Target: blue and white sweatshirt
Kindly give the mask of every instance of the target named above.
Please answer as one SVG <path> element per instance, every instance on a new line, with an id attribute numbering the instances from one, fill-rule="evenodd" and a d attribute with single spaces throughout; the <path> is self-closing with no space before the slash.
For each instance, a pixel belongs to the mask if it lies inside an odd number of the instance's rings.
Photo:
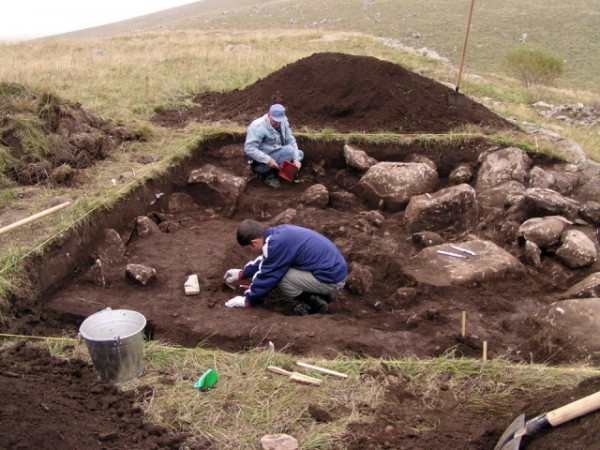
<path id="1" fill-rule="evenodd" d="M 246 305 L 251 306 L 260 304 L 268 293 L 277 286 L 290 268 L 311 272 L 321 283 L 334 284 L 345 280 L 348 270 L 345 260 L 337 247 L 326 237 L 312 230 L 298 226 L 285 224 L 267 229 L 263 237 L 264 243 L 261 256 L 246 264 L 243 270 L 243 278 L 252 277 L 252 281 L 249 289 L 245 291 Z"/>
<path id="2" fill-rule="evenodd" d="M 295 138 L 287 121 L 282 122 L 279 130 L 272 126 L 270 122 L 267 113 L 265 115 L 253 121 L 248 128 L 247 133 L 244 150 L 249 159 L 265 164 L 270 160 L 270 154 L 283 146 L 288 145 L 294 148 L 295 152 L 293 158 L 295 160 L 299 159 L 298 146 Z"/>

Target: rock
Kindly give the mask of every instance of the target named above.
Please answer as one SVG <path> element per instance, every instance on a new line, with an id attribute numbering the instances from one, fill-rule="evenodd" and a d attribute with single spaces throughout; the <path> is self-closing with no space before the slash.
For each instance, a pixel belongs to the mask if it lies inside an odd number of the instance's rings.
<path id="1" fill-rule="evenodd" d="M 450 228 L 458 232 L 468 231 L 475 225 L 479 212 L 475 191 L 469 184 L 461 184 L 429 194 L 414 196 L 410 199 L 405 211 L 405 217 L 408 230 L 412 232 L 425 230 L 430 231 L 438 231 Z"/>
<path id="2" fill-rule="evenodd" d="M 526 188 L 522 183 L 511 180 L 485 189 L 477 193 L 477 200 L 479 204 L 489 207 L 505 208 L 510 207 L 520 202 L 525 192 Z"/>
<path id="3" fill-rule="evenodd" d="M 293 221 L 297 213 L 297 210 L 293 208 L 289 208 L 287 209 L 271 219 L 269 223 L 272 227 L 281 224 L 289 224 L 293 223 Z"/>
<path id="4" fill-rule="evenodd" d="M 401 210 L 412 196 L 432 191 L 436 186 L 438 179 L 438 174 L 425 163 L 407 163 L 381 162 L 369 168 L 353 189 L 358 196 L 366 200 L 370 207 L 378 209 Z"/>
<path id="5" fill-rule="evenodd" d="M 501 224 L 499 229 L 496 234 L 496 236 L 500 241 L 505 242 L 514 242 L 518 232 L 520 225 L 518 222 L 511 220 L 504 220 Z"/>
<path id="6" fill-rule="evenodd" d="M 591 201 L 584 203 L 581 207 L 579 211 L 579 215 L 584 219 L 590 223 L 596 226 L 600 226 L 600 203 L 596 201 Z"/>
<path id="7" fill-rule="evenodd" d="M 329 201 L 329 193 L 327 189 L 324 185 L 320 184 L 315 184 L 307 189 L 301 194 L 300 198 L 300 202 L 304 204 L 309 206 L 313 206 L 319 208 L 324 208 L 328 205 Z"/>
<path id="8" fill-rule="evenodd" d="M 363 212 L 358 213 L 372 225 L 379 227 L 383 226 L 383 225 L 385 221 L 385 217 L 380 212 L 374 210 Z"/>
<path id="9" fill-rule="evenodd" d="M 100 259 L 102 263 L 111 265 L 120 263 L 124 259 L 126 248 L 118 232 L 113 229 L 105 229 L 103 242 L 97 248 L 98 259 Z"/>
<path id="10" fill-rule="evenodd" d="M 180 229 L 181 228 L 181 224 L 177 221 L 173 220 L 165 220 L 158 225 L 160 231 L 166 233 L 174 233 Z"/>
<path id="11" fill-rule="evenodd" d="M 510 147 L 482 154 L 481 159 L 481 166 L 478 172 L 475 188 L 478 192 L 507 181 L 515 180 L 521 183 L 525 182 L 527 175 L 527 171 L 531 164 L 531 160 L 523 150 L 514 147 Z"/>
<path id="12" fill-rule="evenodd" d="M 431 169 L 437 173 L 437 166 L 435 162 L 433 160 L 426 156 L 419 154 L 410 154 L 406 161 L 408 163 L 422 163 L 428 165 Z"/>
<path id="13" fill-rule="evenodd" d="M 530 170 L 529 175 L 529 187 L 544 188 L 553 188 L 556 182 L 555 177 L 550 173 L 536 166 Z"/>
<path id="14" fill-rule="evenodd" d="M 596 176 L 591 176 L 577 187 L 577 196 L 580 200 L 587 201 L 595 201 L 597 202 L 600 197 L 600 177 Z"/>
<path id="15" fill-rule="evenodd" d="M 329 205 L 331 208 L 351 211 L 357 209 L 362 208 L 362 203 L 360 199 L 355 195 L 350 192 L 343 190 L 337 190 L 329 193 Z"/>
<path id="16" fill-rule="evenodd" d="M 344 158 L 348 166 L 361 171 L 365 171 L 378 162 L 376 159 L 371 157 L 364 151 L 348 144 L 344 145 Z"/>
<path id="17" fill-rule="evenodd" d="M 597 272 L 587 277 L 583 280 L 577 283 L 570 288 L 563 294 L 562 298 L 573 298 L 600 297 L 600 272 Z"/>
<path id="18" fill-rule="evenodd" d="M 160 202 L 161 208 L 165 213 L 175 214 L 198 209 L 198 205 L 194 201 L 194 200 L 189 194 L 178 192 L 169 195 L 161 197 Z"/>
<path id="19" fill-rule="evenodd" d="M 535 344 L 537 350 L 541 352 L 542 358 L 546 355 L 550 358 L 558 358 L 562 360 L 574 360 L 573 355 L 587 355 L 586 363 L 590 362 L 597 364 L 600 360 L 600 341 L 597 336 L 600 325 L 600 298 L 589 298 L 587 299 L 570 299 L 556 302 L 541 311 L 531 320 L 526 321 L 530 328 L 534 328 Z"/>
<path id="20" fill-rule="evenodd" d="M 556 250 L 556 256 L 568 267 L 573 269 L 592 265 L 596 261 L 597 253 L 594 243 L 582 231 L 576 230 L 566 230 L 563 234 L 561 238 L 562 245 Z"/>
<path id="21" fill-rule="evenodd" d="M 526 241 L 525 246 L 525 259 L 527 263 L 534 267 L 538 269 L 542 269 L 541 256 L 541 250 L 534 242 L 530 241 Z"/>
<path id="22" fill-rule="evenodd" d="M 580 206 L 578 202 L 563 196 L 557 192 L 550 189 L 543 189 L 533 188 L 526 190 L 521 201 L 516 205 L 511 213 L 523 216 L 525 218 L 553 215 L 563 216 L 571 220 L 577 219 Z"/>
<path id="23" fill-rule="evenodd" d="M 138 216 L 136 219 L 136 229 L 139 236 L 145 236 L 160 233 L 159 227 L 153 220 L 146 216 Z"/>
<path id="24" fill-rule="evenodd" d="M 449 182 L 454 185 L 465 183 L 469 183 L 473 178 L 474 175 L 473 170 L 468 164 L 460 164 L 454 169 L 453 169 L 448 178 Z"/>
<path id="25" fill-rule="evenodd" d="M 265 435 L 259 440 L 263 450 L 296 450 L 299 448 L 298 441 L 293 437 L 286 434 L 273 434 L 269 435 Z"/>
<path id="26" fill-rule="evenodd" d="M 396 290 L 394 297 L 398 306 L 403 306 L 407 305 L 411 303 L 415 300 L 417 293 L 416 289 L 412 287 L 403 287 Z"/>
<path id="27" fill-rule="evenodd" d="M 123 278 L 123 274 L 122 267 L 112 265 L 103 263 L 100 259 L 96 259 L 93 265 L 86 271 L 82 277 L 82 280 L 88 283 L 98 286 L 106 287 Z"/>
<path id="28" fill-rule="evenodd" d="M 559 216 L 548 216 L 546 217 L 535 217 L 524 222 L 519 228 L 518 233 L 518 237 L 522 240 L 530 241 L 534 243 L 542 249 L 546 249 L 558 243 L 564 231 L 570 222 Z"/>
<path id="29" fill-rule="evenodd" d="M 219 167 L 209 164 L 205 165 L 192 171 L 188 177 L 188 184 L 201 185 L 206 188 L 208 195 L 215 196 L 221 205 L 225 215 L 230 217 L 234 213 L 237 207 L 238 201 L 246 186 L 247 182 L 246 178 L 237 176 Z"/>
<path id="30" fill-rule="evenodd" d="M 127 277 L 144 286 L 148 285 L 152 281 L 156 280 L 156 269 L 140 264 L 129 263 L 126 267 L 126 275 Z"/>
<path id="31" fill-rule="evenodd" d="M 447 244 L 425 248 L 407 262 L 403 269 L 405 273 L 414 277 L 417 282 L 437 286 L 468 285 L 475 283 L 504 279 L 524 273 L 524 266 L 512 255 L 491 241 L 477 240 L 473 240 L 454 244 L 475 252 L 475 256 L 463 254 L 468 257 L 464 259 L 438 254 L 438 250 L 455 253 L 464 254 Z"/>
<path id="32" fill-rule="evenodd" d="M 359 295 L 365 295 L 370 292 L 374 279 L 373 275 L 368 267 L 352 261 L 349 268 L 349 273 L 345 287 L 354 294 Z"/>
<path id="33" fill-rule="evenodd" d="M 413 233 L 411 237 L 413 243 L 421 247 L 428 247 L 436 245 L 442 245 L 445 241 L 443 237 L 437 233 L 429 231 L 423 231 L 421 232 Z"/>
<path id="34" fill-rule="evenodd" d="M 576 166 L 571 164 L 563 164 L 555 166 L 552 169 L 548 169 L 547 172 L 552 175 L 555 180 L 552 189 L 564 195 L 571 194 L 581 182 L 582 174 Z"/>

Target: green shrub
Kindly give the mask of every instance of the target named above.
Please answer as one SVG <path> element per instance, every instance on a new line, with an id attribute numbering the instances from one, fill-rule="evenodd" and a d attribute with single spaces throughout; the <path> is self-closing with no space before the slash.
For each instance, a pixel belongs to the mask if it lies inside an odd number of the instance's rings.
<path id="1" fill-rule="evenodd" d="M 506 55 L 504 63 L 507 71 L 518 78 L 527 87 L 536 84 L 544 84 L 551 85 L 560 76 L 564 73 L 564 63 L 562 59 L 555 55 L 542 49 L 520 46 L 514 48 Z"/>

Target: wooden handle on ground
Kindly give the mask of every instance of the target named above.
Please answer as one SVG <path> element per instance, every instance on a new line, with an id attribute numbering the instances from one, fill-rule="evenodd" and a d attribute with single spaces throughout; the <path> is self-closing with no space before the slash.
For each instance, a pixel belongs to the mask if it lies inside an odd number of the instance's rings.
<path id="1" fill-rule="evenodd" d="M 302 362 L 297 362 L 297 365 L 301 366 L 301 367 L 314 370 L 323 373 L 336 376 L 343 378 L 347 378 L 349 376 L 346 374 L 338 372 L 328 369 L 312 365 Z"/>
<path id="2" fill-rule="evenodd" d="M 70 200 L 65 202 L 58 205 L 35 214 L 26 218 L 13 223 L 0 229 L 0 234 L 2 234 L 9 231 L 38 219 L 61 209 L 71 204 Z"/>
<path id="3" fill-rule="evenodd" d="M 278 374 L 287 376 L 291 376 L 293 372 L 288 371 L 282 368 L 275 366 L 268 366 L 267 369 L 272 372 Z"/>
<path id="4" fill-rule="evenodd" d="M 267 369 L 272 372 L 278 374 L 288 376 L 290 380 L 298 383 L 307 384 L 315 386 L 320 386 L 324 381 L 307 375 L 295 372 L 291 372 L 276 366 L 268 366 Z"/>
<path id="5" fill-rule="evenodd" d="M 554 427 L 578 417 L 582 416 L 600 408 L 600 391 L 595 393 L 547 413 L 547 421 Z"/>

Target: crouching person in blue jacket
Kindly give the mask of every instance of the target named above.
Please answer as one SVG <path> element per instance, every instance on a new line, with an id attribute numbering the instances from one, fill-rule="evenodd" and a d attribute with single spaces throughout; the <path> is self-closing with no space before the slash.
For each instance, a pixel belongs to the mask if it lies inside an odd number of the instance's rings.
<path id="1" fill-rule="evenodd" d="M 251 278 L 251 283 L 243 296 L 234 297 L 225 304 L 229 307 L 250 307 L 260 305 L 271 290 L 278 287 L 281 293 L 287 297 L 299 301 L 294 310 L 299 315 L 326 313 L 329 309 L 329 304 L 337 291 L 343 288 L 348 271 L 346 262 L 339 250 L 328 238 L 312 230 L 298 226 L 283 224 L 272 228 L 253 220 L 244 220 L 239 225 L 237 231 L 237 241 L 243 247 L 249 248 L 258 257 L 245 265 L 243 269 L 228 269 L 223 280 L 230 285 L 237 285 L 241 279 Z"/>

